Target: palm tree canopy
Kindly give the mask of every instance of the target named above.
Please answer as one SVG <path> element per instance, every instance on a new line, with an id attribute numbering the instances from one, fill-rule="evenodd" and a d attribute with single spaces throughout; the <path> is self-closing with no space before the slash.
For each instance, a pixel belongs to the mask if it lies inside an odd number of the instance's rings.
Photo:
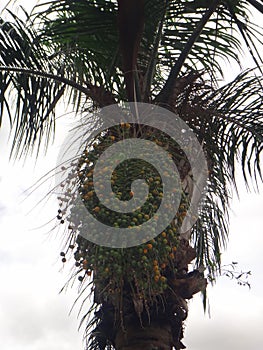
<path id="1" fill-rule="evenodd" d="M 263 12 L 262 1 L 250 0 L 243 1 L 229 0 L 190 0 L 179 1 L 169 0 L 134 0 L 133 14 L 138 20 L 135 28 L 125 28 L 125 20 L 132 24 L 125 6 L 132 6 L 132 2 L 124 0 L 53 0 L 37 6 L 28 14 L 23 10 L 20 18 L 9 10 L 0 21 L 0 123 L 5 111 L 13 129 L 13 143 L 12 152 L 17 156 L 22 156 L 44 142 L 46 146 L 54 134 L 56 118 L 55 109 L 62 98 L 76 112 L 87 113 L 115 103 L 121 105 L 125 101 L 133 99 L 162 106 L 174 112 L 189 125 L 203 146 L 207 159 L 209 176 L 204 204 L 196 224 L 192 230 L 192 237 L 197 253 L 196 265 L 204 265 L 213 279 L 220 268 L 221 252 L 227 241 L 228 223 L 227 215 L 232 188 L 236 186 L 236 166 L 241 163 L 244 178 L 247 184 L 252 177 L 257 185 L 262 178 L 260 159 L 263 137 L 263 121 L 262 56 L 263 31 L 251 16 L 251 11 Z M 233 81 L 223 84 L 218 81 L 223 78 L 222 62 L 228 62 L 242 66 L 242 51 L 248 51 L 255 67 L 240 72 Z"/>
<path id="2" fill-rule="evenodd" d="M 195 232 L 200 261 L 213 265 L 212 261 L 219 261 L 219 245 L 226 243 L 227 225 L 224 219 L 229 197 L 229 182 L 235 182 L 235 165 L 237 160 L 241 160 L 245 181 L 250 176 L 261 177 L 259 157 L 262 146 L 262 95 L 261 74 L 261 66 L 260 46 L 262 42 L 262 32 L 259 26 L 249 19 L 252 6 L 262 13 L 262 4 L 256 1 L 183 1 L 179 3 L 175 1 L 145 0 L 144 27 L 141 37 L 136 64 L 136 81 L 140 86 L 138 96 L 142 101 L 149 101 L 153 103 L 166 104 L 191 126 L 200 140 L 205 146 L 212 167 L 207 202 L 211 217 L 203 217 Z M 126 94 L 119 43 L 118 22 L 118 1 L 80 0 L 76 1 L 64 0 L 50 2 L 36 6 L 30 15 L 23 11 L 23 20 L 8 10 L 9 20 L 1 19 L 0 45 L 1 83 L 1 120 L 5 109 L 14 130 L 13 152 L 21 156 L 43 141 L 47 144 L 55 129 L 55 107 L 63 96 L 69 96 L 69 104 L 73 104 L 76 111 L 82 110 L 90 101 L 98 107 L 126 100 Z M 222 59 L 240 64 L 241 50 L 244 46 L 249 52 L 258 70 L 241 72 L 234 81 L 218 88 L 217 79 L 224 74 L 221 68 Z M 212 247 L 212 257 L 208 256 L 207 245 Z M 219 199 L 216 203 L 215 196 Z"/>

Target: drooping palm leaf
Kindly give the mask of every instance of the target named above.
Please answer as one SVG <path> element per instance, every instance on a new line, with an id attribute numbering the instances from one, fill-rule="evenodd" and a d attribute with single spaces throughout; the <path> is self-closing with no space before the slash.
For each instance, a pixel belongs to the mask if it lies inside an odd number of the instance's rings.
<path id="1" fill-rule="evenodd" d="M 84 82 L 89 77 L 88 82 L 95 85 L 103 85 L 108 87 L 111 91 L 114 89 L 113 84 L 120 84 L 120 74 L 115 70 L 120 69 L 120 60 L 118 56 L 118 41 L 116 4 L 111 1 L 88 1 L 82 0 L 78 1 L 62 0 L 64 1 L 50 1 L 48 9 L 42 11 L 42 6 L 45 8 L 46 4 L 40 6 L 35 8 L 36 13 L 35 21 L 39 21 L 44 30 L 42 38 L 47 45 L 57 43 L 58 50 L 64 52 L 67 56 L 68 61 L 72 63 L 74 71 L 77 72 L 76 78 L 78 82 Z"/>
<path id="2" fill-rule="evenodd" d="M 154 1 L 145 0 L 145 27 L 138 59 L 138 70 L 145 77 L 144 90 L 149 91 L 149 85 L 153 80 L 152 92 L 155 97 L 165 83 L 165 76 L 170 73 L 170 78 L 166 83 L 166 90 L 170 90 L 172 81 L 179 75 L 191 69 L 204 69 L 215 80 L 217 72 L 222 74 L 220 59 L 234 60 L 239 63 L 240 52 L 243 39 L 258 66 L 262 63 L 256 48 L 256 43 L 262 41 L 262 31 L 254 25 L 247 15 L 247 1 L 234 2 L 230 1 L 183 1 L 179 3 L 175 1 Z M 50 5 L 46 11 L 36 6 L 35 12 L 37 17 L 41 18 L 45 28 L 45 34 L 51 39 L 56 40 L 68 52 L 69 60 L 72 53 L 76 57 L 82 56 L 84 61 L 89 62 L 89 67 L 93 72 L 94 83 L 99 84 L 106 83 L 111 92 L 113 88 L 113 82 L 119 94 L 123 97 L 121 71 L 121 62 L 118 54 L 117 9 L 117 1 L 106 1 L 102 4 L 98 1 L 71 1 L 67 0 L 59 1 L 55 0 L 44 5 Z M 154 56 L 156 77 L 150 78 L 154 69 L 148 69 Z M 85 71 L 82 66 L 80 74 L 84 80 Z M 91 67 L 96 67 L 100 76 L 96 75 Z M 163 94 L 157 98 L 160 101 Z M 101 17 L 99 22 L 96 16 Z M 158 46 L 158 55 L 155 54 Z M 145 100 L 150 99 L 145 96 Z"/>
<path id="3" fill-rule="evenodd" d="M 11 125 L 14 129 L 14 134 L 13 151 L 17 145 L 17 152 L 21 151 L 24 146 L 23 152 L 27 153 L 29 148 L 37 143 L 39 147 L 43 137 L 48 141 L 53 132 L 55 115 L 54 112 L 56 105 L 64 93 L 65 87 L 63 83 L 31 73 L 37 71 L 45 73 L 49 72 L 55 76 L 63 76 L 63 66 L 57 67 L 48 58 L 48 53 L 39 42 L 39 39 L 34 29 L 27 27 L 26 22 L 24 22 L 12 14 L 13 22 L 6 22 L 1 19 L 0 36 L 0 50 L 1 80 L 1 114 L 0 118 L 2 119 L 5 106 L 8 114 Z M 20 67 L 25 72 L 19 72 Z M 27 70 L 32 74 L 26 74 Z"/>
<path id="4" fill-rule="evenodd" d="M 114 97 L 103 88 L 99 88 L 91 84 L 92 76 L 88 76 L 89 70 L 85 75 L 86 81 L 79 79 L 79 74 L 74 68 L 77 59 L 72 62 L 68 57 L 66 52 L 56 52 L 57 45 L 46 45 L 47 43 L 42 41 L 41 35 L 37 31 L 28 14 L 24 12 L 25 21 L 9 11 L 12 20 L 8 21 L 1 19 L 0 34 L 0 61 L 1 81 L 0 104 L 1 112 L 0 123 L 5 109 L 9 118 L 10 124 L 13 129 L 13 143 L 12 150 L 16 156 L 26 154 L 36 143 L 38 150 L 43 139 L 46 147 L 50 138 L 54 134 L 55 118 L 55 109 L 62 96 L 68 96 L 68 102 L 76 111 L 83 108 L 85 101 L 82 97 L 90 98 L 99 105 L 107 105 L 115 102 Z M 96 75 L 101 76 L 98 70 Z M 77 58 L 81 63 L 81 57 Z M 92 69 L 96 72 L 96 67 Z"/>
<path id="5" fill-rule="evenodd" d="M 250 73 L 254 72 L 249 70 L 242 73 L 230 83 L 205 96 L 203 103 L 207 107 L 208 114 L 203 116 L 205 128 L 194 128 L 195 132 L 202 139 L 210 161 L 210 177 L 208 183 L 208 190 L 200 216 L 193 232 L 193 237 L 198 254 L 197 263 L 208 267 L 212 275 L 217 272 L 220 267 L 220 255 L 226 245 L 228 232 L 228 211 L 230 200 L 232 196 L 230 190 L 233 186 L 237 190 L 236 184 L 237 176 L 237 165 L 241 163 L 244 179 L 247 185 L 252 184 L 248 179 L 254 178 L 256 186 L 259 179 L 262 180 L 262 173 L 260 160 L 262 156 L 263 142 L 263 99 L 262 78 Z"/>

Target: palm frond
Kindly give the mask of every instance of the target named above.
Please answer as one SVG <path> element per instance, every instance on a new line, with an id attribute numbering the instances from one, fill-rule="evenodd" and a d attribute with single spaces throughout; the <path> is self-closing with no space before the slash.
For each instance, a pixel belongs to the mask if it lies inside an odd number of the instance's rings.
<path id="1" fill-rule="evenodd" d="M 87 71 L 85 75 L 85 81 L 79 78 L 78 72 L 74 68 L 75 61 L 68 59 L 66 52 L 56 52 L 57 47 L 42 41 L 42 33 L 37 32 L 36 24 L 32 22 L 27 13 L 24 11 L 25 20 L 21 19 L 10 11 L 8 11 L 13 21 L 0 20 L 0 62 L 1 80 L 0 103 L 0 125 L 5 111 L 7 112 L 13 134 L 12 154 L 17 157 L 27 153 L 32 150 L 35 145 L 38 153 L 41 142 L 45 149 L 54 133 L 55 121 L 55 110 L 62 97 L 67 97 L 67 105 L 72 104 L 72 108 L 76 111 L 83 108 L 85 101 L 89 98 L 100 106 L 115 103 L 114 97 L 102 86 L 95 86 L 91 84 L 92 78 Z"/>
<path id="2" fill-rule="evenodd" d="M 80 84 L 87 80 L 90 84 L 103 86 L 113 92 L 114 90 L 114 84 L 121 85 L 120 72 L 120 60 L 118 56 L 118 41 L 116 4 L 111 1 L 86 1 L 82 0 L 78 1 L 62 0 L 64 1 L 53 1 L 36 6 L 33 12 L 34 21 L 39 23 L 42 30 L 42 40 L 47 46 L 56 44 L 57 51 L 66 53 L 68 62 L 71 62 L 72 75 L 75 72 L 75 78 Z"/>
<path id="3" fill-rule="evenodd" d="M 39 42 L 39 39 L 34 30 L 27 27 L 27 22 L 24 22 L 10 12 L 13 18 L 14 22 L 6 22 L 1 19 L 0 34 L 0 45 L 1 85 L 1 97 L 0 101 L 1 109 L 1 120 L 5 109 L 8 114 L 11 126 L 14 127 L 13 148 L 12 146 L 13 153 L 16 147 L 16 155 L 28 152 L 31 146 L 37 144 L 38 149 L 45 133 L 45 141 L 47 144 L 53 132 L 55 117 L 55 107 L 64 93 L 65 85 L 62 81 L 51 79 L 51 76 L 63 76 L 63 68 L 55 68 L 53 64 L 47 58 L 47 53 Z M 50 76 L 38 75 L 37 74 L 31 75 L 33 71 L 44 72 L 50 72 Z"/>
<path id="4" fill-rule="evenodd" d="M 138 59 L 138 70 L 144 78 L 144 90 L 151 91 L 155 97 L 161 90 L 168 91 L 178 75 L 185 74 L 189 69 L 200 70 L 204 69 L 215 82 L 217 73 L 223 75 L 220 59 L 239 61 L 243 37 L 250 52 L 259 66 L 261 61 L 259 53 L 256 48 L 256 43 L 262 41 L 262 31 L 250 21 L 247 12 L 246 2 L 242 1 L 234 5 L 230 2 L 216 1 L 212 2 L 206 1 L 199 2 L 193 1 L 169 1 L 165 3 L 160 0 L 153 1 L 145 0 L 145 27 Z M 116 91 L 121 99 L 125 96 L 119 54 L 119 48 L 117 26 L 117 1 L 75 1 L 66 0 L 60 1 L 55 0 L 36 7 L 34 12 L 35 20 L 39 20 L 44 30 L 42 34 L 45 44 L 57 42 L 57 50 L 66 52 L 68 60 L 72 62 L 78 82 L 81 83 L 86 80 L 87 73 L 91 79 L 90 83 L 97 85 L 106 85 L 107 89 L 112 92 Z M 241 30 L 241 37 L 237 34 Z M 165 82 L 170 74 L 169 81 Z M 150 79 L 150 73 L 154 76 Z"/>
<path id="5" fill-rule="evenodd" d="M 164 71 L 169 73 L 168 78 L 160 93 L 157 98 L 157 101 L 161 101 L 172 90 L 174 82 L 178 76 L 183 74 L 191 69 L 198 70 L 205 70 L 211 77 L 214 83 L 217 79 L 217 74 L 223 75 L 220 63 L 222 59 L 230 61 L 234 59 L 240 66 L 240 55 L 244 40 L 247 48 L 259 69 L 262 62 L 257 44 L 262 43 L 262 30 L 255 26 L 249 19 L 247 5 L 245 1 L 241 1 L 234 5 L 232 2 L 208 2 L 184 1 L 179 3 L 172 1 L 168 9 L 162 40 L 162 44 L 159 49 L 159 63 Z"/>
<path id="6" fill-rule="evenodd" d="M 262 4 L 256 0 L 248 0 L 249 3 L 260 12 L 263 13 L 263 4 Z"/>
<path id="7" fill-rule="evenodd" d="M 242 73 L 232 82 L 224 86 L 216 91 L 213 96 L 213 106 L 217 111 L 215 118 L 219 121 L 218 138 L 218 147 L 224 152 L 226 161 L 231 172 L 230 176 L 235 179 L 235 163 L 241 162 L 244 179 L 247 185 L 249 185 L 249 178 L 254 178 L 256 184 L 259 178 L 262 180 L 262 173 L 260 165 L 260 155 L 262 150 L 263 136 L 263 112 L 262 103 L 263 99 L 262 76 L 258 77 L 250 70 Z"/>
<path id="8" fill-rule="evenodd" d="M 196 122 L 192 125 L 188 122 L 203 142 L 209 161 L 210 175 L 207 187 L 207 194 L 197 223 L 193 230 L 193 239 L 197 252 L 197 264 L 207 266 L 211 275 L 216 274 L 220 269 L 220 256 L 226 245 L 228 234 L 228 213 L 230 201 L 232 197 L 231 187 L 238 192 L 236 167 L 240 163 L 245 183 L 249 186 L 252 178 L 257 186 L 259 180 L 263 180 L 260 160 L 263 147 L 263 100 L 262 77 L 254 76 L 255 71 L 249 70 L 240 74 L 235 80 L 212 92 L 204 95 L 204 102 L 198 104 L 206 107 L 209 114 L 201 116 L 203 127 L 196 127 Z"/>

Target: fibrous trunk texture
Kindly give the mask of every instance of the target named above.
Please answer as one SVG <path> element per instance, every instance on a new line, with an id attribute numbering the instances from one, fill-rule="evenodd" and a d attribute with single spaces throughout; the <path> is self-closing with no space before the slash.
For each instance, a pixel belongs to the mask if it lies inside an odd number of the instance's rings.
<path id="1" fill-rule="evenodd" d="M 102 306 L 96 314 L 100 321 L 94 332 L 95 338 L 100 334 L 101 345 L 99 350 L 103 350 L 107 344 L 117 350 L 180 350 L 186 348 L 182 342 L 183 337 L 184 323 L 188 313 L 187 300 L 200 291 L 205 289 L 207 282 L 202 273 L 197 270 L 188 272 L 188 264 L 194 259 L 195 255 L 194 249 L 189 245 L 188 241 L 182 239 L 179 244 L 175 259 L 177 268 L 176 271 L 167 270 L 167 278 L 169 286 L 162 295 L 157 296 L 151 300 L 143 300 L 134 296 L 131 289 L 128 284 L 123 286 L 121 307 L 119 309 L 114 301 L 101 301 L 96 295 L 96 302 Z"/>
<path id="2" fill-rule="evenodd" d="M 171 328 L 169 324 L 157 325 L 151 324 L 143 328 L 139 325 L 135 326 L 130 324 L 124 332 L 121 328 L 117 333 L 115 346 L 117 350 L 165 350 L 171 350 L 173 341 L 172 340 L 172 332 Z"/>

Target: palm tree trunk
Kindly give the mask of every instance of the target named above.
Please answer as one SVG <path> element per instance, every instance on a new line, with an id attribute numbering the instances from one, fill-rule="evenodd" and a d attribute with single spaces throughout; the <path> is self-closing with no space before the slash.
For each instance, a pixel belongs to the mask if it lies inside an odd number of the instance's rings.
<path id="1" fill-rule="evenodd" d="M 187 300 L 192 298 L 194 294 L 205 289 L 207 282 L 202 273 L 197 270 L 189 272 L 187 270 L 188 265 L 195 255 L 194 250 L 186 240 L 182 239 L 178 247 L 175 260 L 177 268 L 176 272 L 168 269 L 166 273 L 168 283 L 168 287 L 162 295 L 156 296 L 151 300 L 143 300 L 131 293 L 130 285 L 124 283 L 122 291 L 121 298 L 104 301 L 100 300 L 96 287 L 94 294 L 96 304 L 101 304 L 100 310 L 97 314 L 98 325 L 93 333 L 99 344 L 99 338 L 103 339 L 103 345 L 98 348 L 104 350 L 106 344 L 112 345 L 115 350 L 180 350 L 186 348 L 182 342 L 184 330 L 184 323 L 188 313 Z"/>
<path id="2" fill-rule="evenodd" d="M 169 324 L 157 325 L 159 324 L 151 324 L 148 326 L 143 328 L 139 325 L 128 325 L 126 332 L 121 329 L 117 332 L 115 347 L 118 350 L 172 350 L 172 332 L 171 328 Z"/>

